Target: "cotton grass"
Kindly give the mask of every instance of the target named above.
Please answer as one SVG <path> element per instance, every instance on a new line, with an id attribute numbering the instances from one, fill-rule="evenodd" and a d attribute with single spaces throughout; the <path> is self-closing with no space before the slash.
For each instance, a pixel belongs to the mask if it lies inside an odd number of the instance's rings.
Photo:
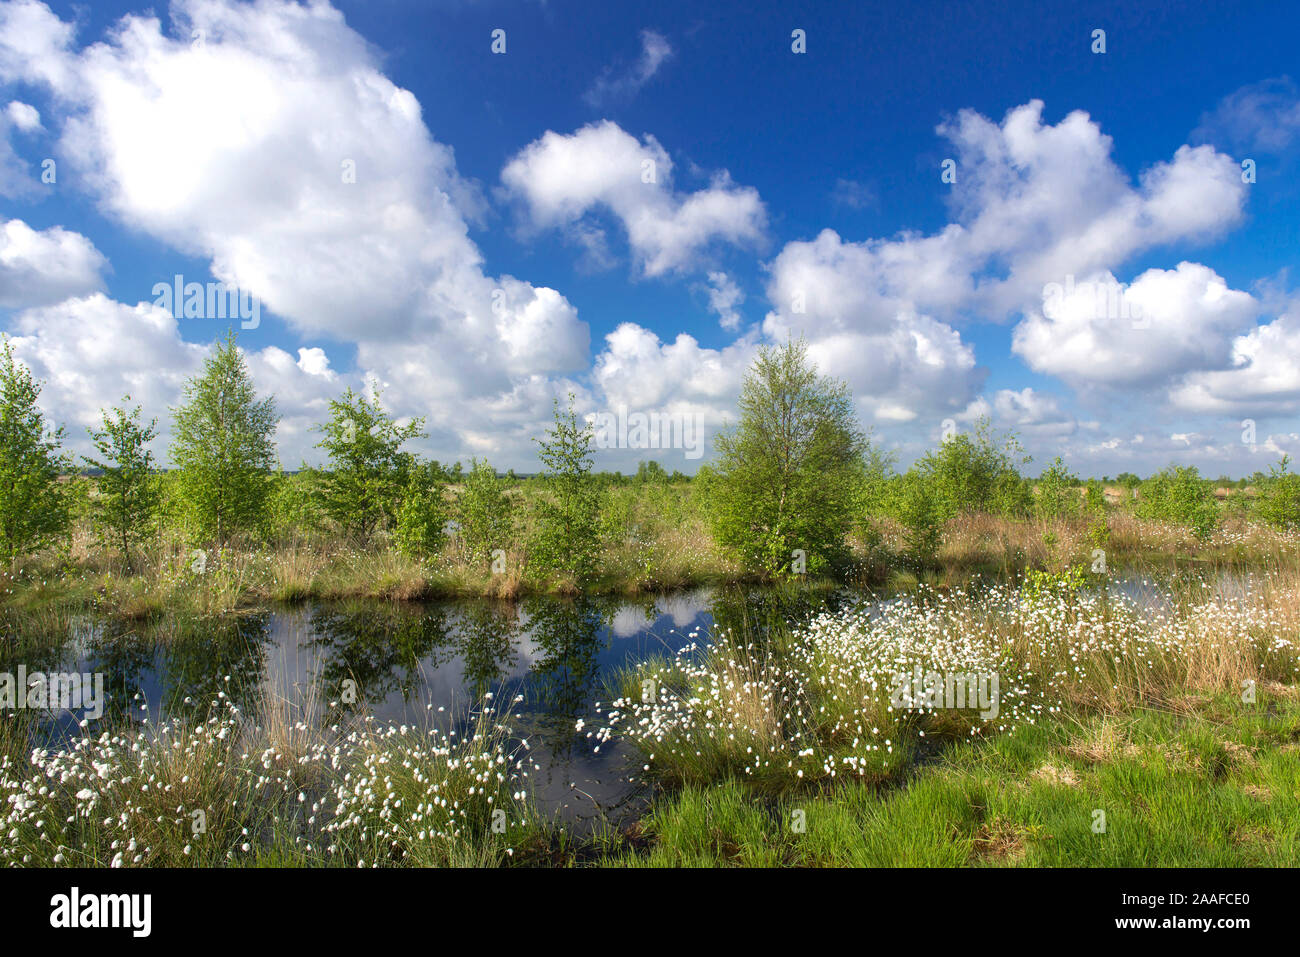
<path id="1" fill-rule="evenodd" d="M 1186 692 L 1237 692 L 1247 699 L 1258 682 L 1295 683 L 1298 672 L 1295 580 L 1275 577 L 1229 594 L 1203 584 L 1165 595 L 1162 608 L 1101 588 L 1025 589 L 1015 583 L 942 590 L 922 586 L 909 595 L 889 602 L 861 602 L 760 642 L 719 633 L 710 647 L 692 643 L 670 658 L 645 663 L 622 677 L 620 696 L 577 727 L 598 748 L 620 738 L 643 754 L 645 768 L 667 782 L 691 785 L 738 779 L 772 791 L 831 783 L 835 778 L 881 781 L 901 771 L 944 739 L 1005 734 L 1068 712 L 1115 712 L 1141 704 L 1158 706 Z M 916 695 L 909 678 L 934 673 L 942 676 L 997 675 L 998 708 L 952 707 L 952 701 Z"/>
<path id="2" fill-rule="evenodd" d="M 535 823 L 529 800 L 528 771 L 501 716 L 486 703 L 456 729 L 379 724 L 371 720 L 322 727 L 301 721 L 285 729 L 282 715 L 270 723 L 247 717 L 223 692 L 212 702 L 208 718 L 198 721 L 169 720 L 157 726 L 85 735 L 58 749 L 36 748 L 27 760 L 0 757 L 0 864 L 8 866 L 223 866 L 266 861 L 351 866 L 498 864 L 512 856 L 516 840 L 528 838 Z"/>

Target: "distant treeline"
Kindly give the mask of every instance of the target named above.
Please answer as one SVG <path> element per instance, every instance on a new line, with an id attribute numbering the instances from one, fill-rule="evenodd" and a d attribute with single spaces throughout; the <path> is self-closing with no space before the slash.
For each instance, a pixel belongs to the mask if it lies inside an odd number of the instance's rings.
<path id="1" fill-rule="evenodd" d="M 172 412 L 171 469 L 161 470 L 149 445 L 159 433 L 126 396 L 90 434 L 97 454 L 76 460 L 63 449 L 64 431 L 48 427 L 37 403 L 41 389 L 4 340 L 0 363 L 0 558 L 10 563 L 66 540 L 75 518 L 86 515 L 104 547 L 117 550 L 127 564 L 168 525 L 193 544 L 221 546 L 293 526 L 312 530 L 326 525 L 364 548 L 379 535 L 410 557 L 436 557 L 454 534 L 461 552 L 479 563 L 515 546 L 535 573 L 560 576 L 579 587 L 597 572 L 599 545 L 610 537 L 611 490 L 624 486 L 685 486 L 713 541 L 736 565 L 767 576 L 833 571 L 848 565 L 851 535 L 871 543 L 884 519 L 902 525 L 914 563 L 932 564 L 946 523 L 962 513 L 985 513 L 1016 519 L 1089 518 L 1104 539 L 1110 478 L 1080 480 L 1058 457 L 1032 479 L 1021 472 L 1031 462 L 1014 433 L 996 433 L 986 418 L 970 430 L 951 435 L 900 474 L 892 456 L 861 429 L 847 385 L 816 373 L 801 339 L 762 351 L 742 383 L 737 424 L 714 437 L 715 457 L 691 477 L 644 460 L 633 475 L 594 471 L 593 427 L 578 418 L 571 394 L 566 408 L 555 402 L 553 426 L 537 442 L 540 473 L 500 472 L 484 459 L 446 465 L 403 450 L 408 442 L 426 437 L 422 417 L 401 424 L 382 404 L 380 394 L 347 391 L 329 403 L 329 419 L 317 427 L 324 465 L 283 471 L 273 439 L 279 420 L 273 397 L 258 397 L 232 332 L 219 342 Z M 1268 475 L 1207 481 L 1193 467 L 1172 465 L 1144 479 L 1126 471 L 1115 478 L 1138 516 L 1188 527 L 1204 538 L 1214 532 L 1226 508 L 1250 509 L 1253 517 L 1283 529 L 1300 525 L 1300 480 L 1285 457 Z M 1257 495 L 1217 501 L 1215 488 L 1255 486 Z M 78 473 L 94 481 L 67 481 Z"/>

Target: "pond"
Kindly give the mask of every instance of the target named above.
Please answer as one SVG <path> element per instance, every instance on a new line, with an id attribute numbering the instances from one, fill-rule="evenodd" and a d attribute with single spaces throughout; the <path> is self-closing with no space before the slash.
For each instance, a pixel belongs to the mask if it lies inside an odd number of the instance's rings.
<path id="1" fill-rule="evenodd" d="M 177 630 L 112 620 L 78 619 L 62 641 L 0 643 L 0 674 L 17 670 L 103 674 L 107 700 L 104 727 L 203 715 L 221 690 L 248 714 L 267 701 L 283 703 L 286 714 L 327 725 L 371 717 L 382 725 L 464 727 L 470 709 L 489 692 L 496 708 L 511 710 L 510 725 L 528 745 L 536 803 L 552 816 L 576 826 L 634 816 L 648 795 L 633 757 L 613 741 L 597 751 L 574 723 L 593 714 L 596 702 L 609 700 L 611 682 L 620 670 L 654 655 L 669 657 L 691 643 L 705 645 L 717 630 L 761 638 L 775 624 L 805 619 L 818 610 L 868 598 L 879 608 L 895 599 L 888 596 L 794 588 L 724 588 L 631 600 L 603 598 L 530 598 L 515 602 L 468 600 L 421 603 L 353 602 L 277 606 L 248 615 L 192 622 Z M 1168 608 L 1168 582 L 1117 574 L 1106 588 L 1153 614 Z M 55 745 L 76 731 L 77 714 L 64 711 L 41 725 L 44 742 Z M 1230 590 L 1249 586 L 1246 577 L 1214 583 Z"/>
<path id="2" fill-rule="evenodd" d="M 596 701 L 609 700 L 610 683 L 619 670 L 654 655 L 670 656 L 693 642 L 704 645 L 717 628 L 762 635 L 774 621 L 797 619 L 842 598 L 821 592 L 734 588 L 696 591 L 636 600 L 532 598 L 516 602 L 465 600 L 426 603 L 348 602 L 282 606 L 231 618 L 195 622 L 177 631 L 111 620 L 79 619 L 63 642 L 44 646 L 0 655 L 0 672 L 15 673 L 20 662 L 28 672 L 103 674 L 107 701 L 104 717 L 90 727 L 156 723 L 169 717 L 204 715 L 218 693 L 224 690 L 245 713 L 256 713 L 265 700 L 285 703 L 290 714 L 329 724 L 370 716 L 380 724 L 463 727 L 470 708 L 488 692 L 499 709 L 510 708 L 510 726 L 527 742 L 538 806 L 571 824 L 619 820 L 647 794 L 628 756 L 614 743 L 595 751 L 585 735 L 574 730 L 577 719 L 591 714 Z M 78 713 L 64 711 L 42 726 L 42 738 L 53 746 L 77 732 Z"/>

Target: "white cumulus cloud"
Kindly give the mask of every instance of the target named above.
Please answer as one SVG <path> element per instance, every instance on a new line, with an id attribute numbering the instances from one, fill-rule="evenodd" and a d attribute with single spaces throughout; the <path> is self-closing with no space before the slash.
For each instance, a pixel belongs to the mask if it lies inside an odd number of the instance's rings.
<path id="1" fill-rule="evenodd" d="M 1190 371 L 1227 367 L 1232 361 L 1232 338 L 1251 324 L 1260 307 L 1250 294 L 1229 288 L 1223 279 L 1206 266 L 1183 261 L 1173 270 L 1149 269 L 1124 288 L 1109 272 L 1088 277 L 1045 296 L 1042 312 L 1030 314 L 1014 329 L 1013 348 L 1034 370 L 1052 374 L 1078 385 L 1149 386 L 1168 381 Z"/>
<path id="2" fill-rule="evenodd" d="M 726 172 L 717 173 L 707 188 L 681 194 L 672 188 L 673 163 L 667 152 L 652 135 L 640 141 L 610 121 L 601 121 L 567 135 L 549 131 L 518 153 L 504 166 L 501 176 L 506 191 L 524 202 L 531 225 L 536 229 L 563 228 L 578 234 L 591 228 L 586 218 L 599 208 L 609 211 L 625 229 L 629 245 L 646 277 L 697 267 L 697 256 L 709 243 L 754 244 L 763 237 L 767 212 L 756 190 L 734 184 Z"/>
<path id="3" fill-rule="evenodd" d="M 90 240 L 81 234 L 57 226 L 37 231 L 18 218 L 0 224 L 0 307 L 14 309 L 46 304 L 102 289 L 102 275 L 108 262 Z"/>
<path id="4" fill-rule="evenodd" d="M 358 367 L 381 380 L 402 384 L 393 397 L 403 415 L 438 414 L 447 425 L 441 437 L 456 449 L 487 424 L 476 416 L 545 378 L 588 369 L 589 331 L 562 293 L 514 277 L 489 275 L 467 227 L 485 205 L 478 187 L 458 175 L 452 150 L 430 136 L 417 98 L 385 77 L 371 48 L 328 3 L 177 1 L 170 8 L 171 30 L 152 15 L 127 15 L 99 42 L 77 47 L 73 29 L 39 3 L 23 2 L 0 8 L 0 80 L 46 88 L 57 108 L 50 120 L 62 154 L 108 215 L 187 254 L 207 258 L 214 277 L 253 295 L 300 334 L 358 343 Z M 450 401 L 475 411 L 458 417 L 444 408 Z M 429 360 L 421 370 L 410 368 L 421 355 Z"/>

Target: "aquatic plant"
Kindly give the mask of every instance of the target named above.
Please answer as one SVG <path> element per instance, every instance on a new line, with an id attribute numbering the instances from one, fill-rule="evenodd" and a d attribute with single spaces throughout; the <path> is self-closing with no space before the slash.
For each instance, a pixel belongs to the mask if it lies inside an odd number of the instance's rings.
<path id="1" fill-rule="evenodd" d="M 85 735 L 60 748 L 36 748 L 26 760 L 0 754 L 0 864 L 11 866 L 218 866 L 272 862 L 356 866 L 500 864 L 536 826 L 528 798 L 526 745 L 513 744 L 508 729 L 488 698 L 460 729 L 379 724 L 370 719 L 352 727 L 269 714 L 250 719 L 223 691 L 212 701 L 209 716 L 201 721 L 168 720 L 158 725 Z"/>
<path id="2" fill-rule="evenodd" d="M 1144 607 L 1131 597 L 1070 585 L 1024 588 L 1011 584 L 939 590 L 923 586 L 893 602 L 861 602 L 839 612 L 825 613 L 775 639 L 755 642 L 723 632 L 709 647 L 693 642 L 670 659 L 650 662 L 624 676 L 618 698 L 577 725 L 597 749 L 618 738 L 633 745 L 644 756 L 643 769 L 671 782 L 697 784 L 737 777 L 775 791 L 843 777 L 876 780 L 896 774 L 908 765 L 927 739 L 1000 735 L 1065 711 L 1111 711 L 1164 701 L 1188 690 L 1248 694 L 1255 681 L 1295 681 L 1298 674 L 1296 584 L 1292 576 L 1234 594 L 1174 597 L 1167 609 Z M 948 689 L 964 683 L 968 691 L 996 690 L 992 703 L 971 695 L 956 703 Z M 941 696 L 931 677 L 937 674 L 944 684 Z M 988 680 L 978 688 L 970 678 Z"/>

